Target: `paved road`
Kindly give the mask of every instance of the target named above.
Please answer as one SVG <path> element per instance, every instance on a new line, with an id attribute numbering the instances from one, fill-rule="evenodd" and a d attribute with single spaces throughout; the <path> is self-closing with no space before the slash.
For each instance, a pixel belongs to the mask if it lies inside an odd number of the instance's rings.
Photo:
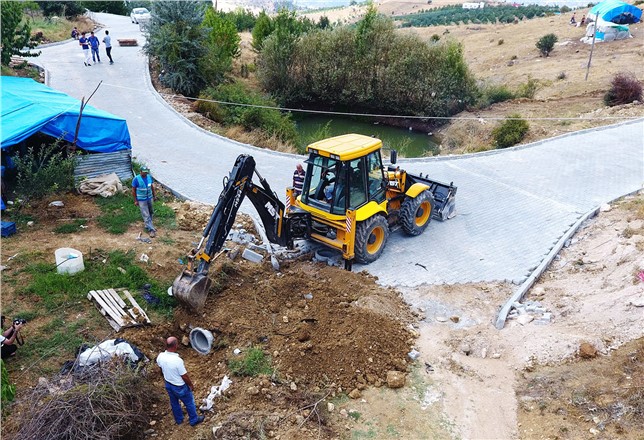
<path id="1" fill-rule="evenodd" d="M 401 160 L 401 166 L 412 172 L 428 173 L 435 180 L 452 181 L 458 186 L 456 217 L 444 223 L 434 221 L 422 236 L 410 238 L 399 232 L 393 234 L 382 257 L 376 263 L 353 270 L 367 269 L 385 284 L 411 287 L 424 284 L 509 280 L 519 283 L 524 280 L 574 222 L 586 212 L 605 202 L 641 188 L 644 181 L 644 120 L 583 132 L 500 152 L 451 158 Z M 200 130 L 173 111 L 153 90 L 147 71 L 147 60 L 140 50 L 144 40 L 137 26 L 130 23 L 128 18 L 96 13 L 98 21 L 105 24 L 114 38 L 138 38 L 140 47 L 114 47 L 115 65 L 104 63 L 85 68 L 81 50 L 75 41 L 45 49 L 37 61 L 50 71 L 50 85 L 75 97 L 89 96 L 100 80 L 105 81 L 90 104 L 127 119 L 133 143 L 134 156 L 151 166 L 156 178 L 186 197 L 215 204 L 222 187 L 222 177 L 227 175 L 238 153 L 254 154 L 260 172 L 279 193 L 289 184 L 292 171 L 300 157 L 270 152 L 229 140 Z"/>

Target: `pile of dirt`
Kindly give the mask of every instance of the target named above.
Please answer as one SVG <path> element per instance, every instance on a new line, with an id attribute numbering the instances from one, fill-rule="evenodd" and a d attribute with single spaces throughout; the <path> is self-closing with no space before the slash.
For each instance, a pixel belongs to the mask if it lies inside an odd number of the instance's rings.
<path id="1" fill-rule="evenodd" d="M 185 346 L 180 351 L 196 388 L 195 393 L 197 401 L 201 399 L 230 372 L 227 362 L 242 358 L 250 348 L 260 348 L 271 360 L 273 376 L 244 377 L 232 376 L 233 384 L 225 399 L 216 403 L 215 421 L 209 421 L 206 425 L 225 424 L 217 438 L 225 438 L 229 435 L 255 435 L 260 424 L 265 432 L 273 431 L 289 438 L 311 435 L 325 425 L 326 400 L 343 393 L 357 399 L 368 386 L 382 386 L 386 384 L 388 371 L 407 372 L 407 354 L 414 343 L 413 316 L 397 291 L 378 286 L 375 279 L 365 273 L 350 273 L 336 268 L 304 261 L 283 263 L 281 272 L 275 272 L 268 262 L 261 265 L 239 259 L 233 263 L 227 259 L 212 265 L 211 272 L 214 286 L 202 312 L 197 314 L 181 307 L 177 308 L 172 323 L 147 329 L 128 329 L 124 335 L 151 357 L 162 351 L 164 338 L 172 334 L 186 341 L 191 329 L 198 327 L 210 330 L 215 336 L 212 352 L 204 356 Z M 161 402 L 157 430 L 174 429 L 165 403 Z M 334 437 L 333 428 L 326 426 L 320 435 Z M 305 423 L 312 410 L 315 416 Z M 320 406 L 313 411 L 315 402 Z"/>

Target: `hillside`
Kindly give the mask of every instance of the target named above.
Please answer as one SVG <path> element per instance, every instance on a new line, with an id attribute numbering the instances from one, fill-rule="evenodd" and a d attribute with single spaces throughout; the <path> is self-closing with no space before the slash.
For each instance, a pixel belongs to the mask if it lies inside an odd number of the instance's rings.
<path id="1" fill-rule="evenodd" d="M 632 73 L 640 82 L 644 81 L 644 71 L 640 67 L 644 59 L 644 24 L 640 23 L 630 27 L 632 39 L 595 44 L 588 80 L 585 79 L 591 46 L 578 41 L 585 35 L 585 27 L 570 27 L 568 14 L 519 21 L 515 24 L 467 24 L 414 28 L 401 28 L 400 32 L 417 34 L 428 41 L 433 35 L 443 39 L 455 39 L 462 43 L 466 61 L 481 86 L 492 85 L 496 86 L 505 85 L 512 91 L 532 80 L 536 86 L 536 92 L 533 99 L 522 98 L 496 104 L 484 109 L 467 112 L 454 116 L 466 120 L 452 122 L 434 131 L 443 137 L 442 154 L 470 152 L 490 149 L 491 132 L 497 120 L 514 113 L 530 119 L 530 129 L 524 143 L 590 127 L 615 123 L 634 117 L 644 116 L 644 107 L 641 103 L 609 108 L 604 106 L 603 97 L 616 73 Z M 443 6 L 448 3 L 434 2 L 430 6 L 422 2 L 383 1 L 377 3 L 378 10 L 386 16 L 399 15 L 433 7 Z M 362 5 L 304 14 L 315 20 L 320 15 L 327 15 L 331 21 L 350 22 L 358 20 L 365 12 Z M 547 57 L 542 57 L 535 45 L 539 38 L 553 32 L 558 38 L 554 51 Z M 588 8 L 577 10 L 577 16 L 588 14 Z"/>

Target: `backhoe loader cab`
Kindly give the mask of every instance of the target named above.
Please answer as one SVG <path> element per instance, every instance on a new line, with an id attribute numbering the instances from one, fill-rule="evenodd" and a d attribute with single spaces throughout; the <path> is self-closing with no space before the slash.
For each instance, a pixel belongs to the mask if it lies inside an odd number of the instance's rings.
<path id="1" fill-rule="evenodd" d="M 392 165 L 384 168 L 381 155 L 382 143 L 379 139 L 357 134 L 349 134 L 319 141 L 308 146 L 307 171 L 302 193 L 297 202 L 291 200 L 290 206 L 296 205 L 311 215 L 311 239 L 341 251 L 348 268 L 354 260 L 360 263 L 369 263 L 378 259 L 384 249 L 389 233 L 401 227 L 409 235 L 418 235 L 424 231 L 432 217 L 444 220 L 453 213 L 456 187 L 429 180 L 425 177 L 412 175 Z"/>

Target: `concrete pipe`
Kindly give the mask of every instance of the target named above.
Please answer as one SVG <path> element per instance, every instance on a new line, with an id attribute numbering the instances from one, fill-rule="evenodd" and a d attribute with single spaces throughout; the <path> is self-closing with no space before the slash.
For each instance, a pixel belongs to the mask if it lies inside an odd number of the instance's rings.
<path id="1" fill-rule="evenodd" d="M 212 345 L 214 338 L 213 334 L 208 330 L 200 328 L 194 328 L 190 333 L 189 337 L 191 345 L 195 350 L 201 354 L 207 354 L 211 351 Z"/>

